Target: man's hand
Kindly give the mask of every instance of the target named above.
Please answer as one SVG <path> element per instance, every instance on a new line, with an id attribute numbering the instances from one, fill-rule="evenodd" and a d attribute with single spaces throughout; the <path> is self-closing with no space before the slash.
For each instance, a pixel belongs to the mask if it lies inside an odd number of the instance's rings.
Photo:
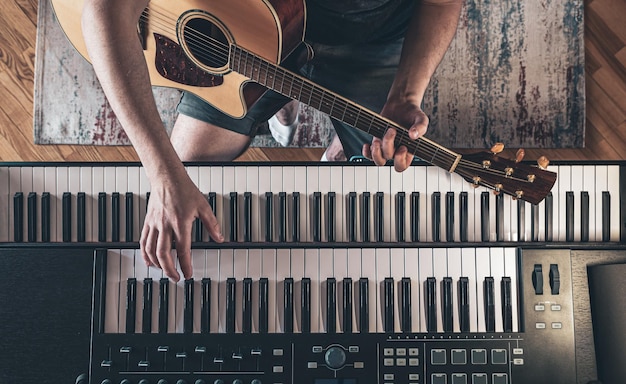
<path id="1" fill-rule="evenodd" d="M 185 279 L 191 278 L 193 270 L 191 259 L 191 246 L 192 226 L 195 219 L 200 218 L 212 239 L 218 242 L 223 242 L 223 236 L 219 225 L 207 200 L 189 178 L 185 175 L 177 181 L 167 180 L 152 187 L 148 208 L 140 240 L 141 253 L 147 265 L 161 268 L 169 278 L 176 281 L 180 279 L 171 250 L 173 242 L 175 246 L 176 252 Z"/>
<path id="2" fill-rule="evenodd" d="M 375 164 L 379 166 L 385 165 L 388 160 L 394 160 L 394 167 L 397 172 L 401 172 L 407 169 L 410 165 L 413 159 L 414 155 L 408 151 L 407 147 L 402 145 L 395 147 L 396 130 L 392 128 L 387 131 L 382 139 L 374 137 L 371 144 L 364 144 L 362 153 L 367 158 L 374 161 Z M 388 102 L 383 108 L 381 115 L 386 117 L 404 127 L 408 127 L 408 136 L 411 140 L 415 140 L 426 133 L 429 121 L 427 115 L 420 109 L 418 105 L 413 103 L 395 104 Z"/>

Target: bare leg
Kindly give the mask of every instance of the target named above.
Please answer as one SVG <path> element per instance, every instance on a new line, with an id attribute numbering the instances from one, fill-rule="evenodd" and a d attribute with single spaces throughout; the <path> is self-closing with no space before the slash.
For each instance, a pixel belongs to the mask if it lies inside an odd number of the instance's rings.
<path id="1" fill-rule="evenodd" d="M 171 141 L 178 155 L 182 161 L 229 161 L 234 159 L 243 153 L 247 148 L 251 141 L 250 137 L 225 129 L 216 126 L 181 114 L 178 117 L 171 135 Z"/>
<path id="2" fill-rule="evenodd" d="M 343 147 L 339 138 L 336 134 L 335 134 L 331 142 L 324 153 L 323 158 L 327 161 L 343 161 L 347 160 L 343 150 Z"/>
<path id="3" fill-rule="evenodd" d="M 287 126 L 291 125 L 296 119 L 299 107 L 299 101 L 293 100 L 283 106 L 275 115 L 279 122 L 283 125 Z"/>

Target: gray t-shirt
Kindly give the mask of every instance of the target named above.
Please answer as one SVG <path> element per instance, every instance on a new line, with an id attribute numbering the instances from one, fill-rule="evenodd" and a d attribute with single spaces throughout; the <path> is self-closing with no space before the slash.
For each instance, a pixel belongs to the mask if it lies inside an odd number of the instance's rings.
<path id="1" fill-rule="evenodd" d="M 307 0 L 307 26 L 306 41 L 334 45 L 372 42 L 376 43 L 392 41 L 402 37 L 406 31 L 416 0 Z"/>

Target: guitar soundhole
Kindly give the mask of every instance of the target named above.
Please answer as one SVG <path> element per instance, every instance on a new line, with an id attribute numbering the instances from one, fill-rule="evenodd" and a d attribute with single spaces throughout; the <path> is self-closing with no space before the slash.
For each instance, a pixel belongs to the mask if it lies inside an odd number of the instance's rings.
<path id="1" fill-rule="evenodd" d="M 201 15 L 198 17 L 188 19 L 182 29 L 183 39 L 186 49 L 195 60 L 215 72 L 219 72 L 227 67 L 229 55 L 229 42 L 222 29 L 210 20 L 204 17 L 208 15 Z"/>

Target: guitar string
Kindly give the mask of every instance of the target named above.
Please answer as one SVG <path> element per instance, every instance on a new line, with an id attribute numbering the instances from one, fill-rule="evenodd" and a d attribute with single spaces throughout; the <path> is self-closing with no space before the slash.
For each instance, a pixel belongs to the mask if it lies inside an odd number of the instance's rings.
<path id="1" fill-rule="evenodd" d="M 204 54 L 212 52 L 204 49 L 205 44 L 210 49 L 217 54 L 226 54 L 229 50 L 226 44 L 192 28 L 185 27 L 185 31 L 190 36 L 184 35 L 191 39 L 193 36 L 193 41 L 199 44 L 198 47 Z M 408 137 L 408 132 L 402 126 L 395 126 L 400 137 L 399 145 L 404 145 L 408 148 L 415 145 L 415 141 Z M 458 164 L 474 169 L 499 175 L 503 175 L 506 173 L 490 168 L 486 169 L 477 164 L 467 160 L 461 159 Z M 383 136 L 387 129 L 391 127 L 391 124 L 381 119 L 373 118 L 372 123 L 377 122 L 380 126 L 372 125 L 369 128 L 379 129 L 379 134 Z M 340 99 L 345 108 L 344 114 L 350 108 L 359 115 L 363 109 L 349 102 Z M 301 91 L 306 85 L 311 88 L 311 95 L 314 95 L 317 88 L 305 82 L 301 86 Z M 427 148 L 425 152 L 429 155 L 435 156 L 440 153 L 439 148 L 435 148 L 435 153 Z M 173 21 L 163 17 L 167 17 L 164 13 L 158 12 L 151 12 L 161 16 L 161 21 Z M 441 155 L 449 157 L 448 161 L 456 159 L 456 155 L 447 154 L 445 150 Z M 270 63 L 252 54 L 254 58 L 257 57 L 261 64 L 265 64 L 268 68 Z M 316 93 L 320 100 L 320 107 L 322 102 L 324 91 Z M 292 81 L 298 79 L 286 70 L 282 75 L 292 76 Z M 470 174 L 459 169 L 455 171 L 460 174 L 465 173 L 465 177 L 470 177 Z M 142 13 L 142 19 L 148 19 L 150 11 Z M 206 60 L 210 60 L 212 55 L 202 57 Z M 517 181 L 528 182 L 524 178 Z M 221 57 L 227 62 L 228 57 Z M 249 55 L 247 51 L 241 50 Z M 162 24 L 162 27 L 167 26 Z"/>

